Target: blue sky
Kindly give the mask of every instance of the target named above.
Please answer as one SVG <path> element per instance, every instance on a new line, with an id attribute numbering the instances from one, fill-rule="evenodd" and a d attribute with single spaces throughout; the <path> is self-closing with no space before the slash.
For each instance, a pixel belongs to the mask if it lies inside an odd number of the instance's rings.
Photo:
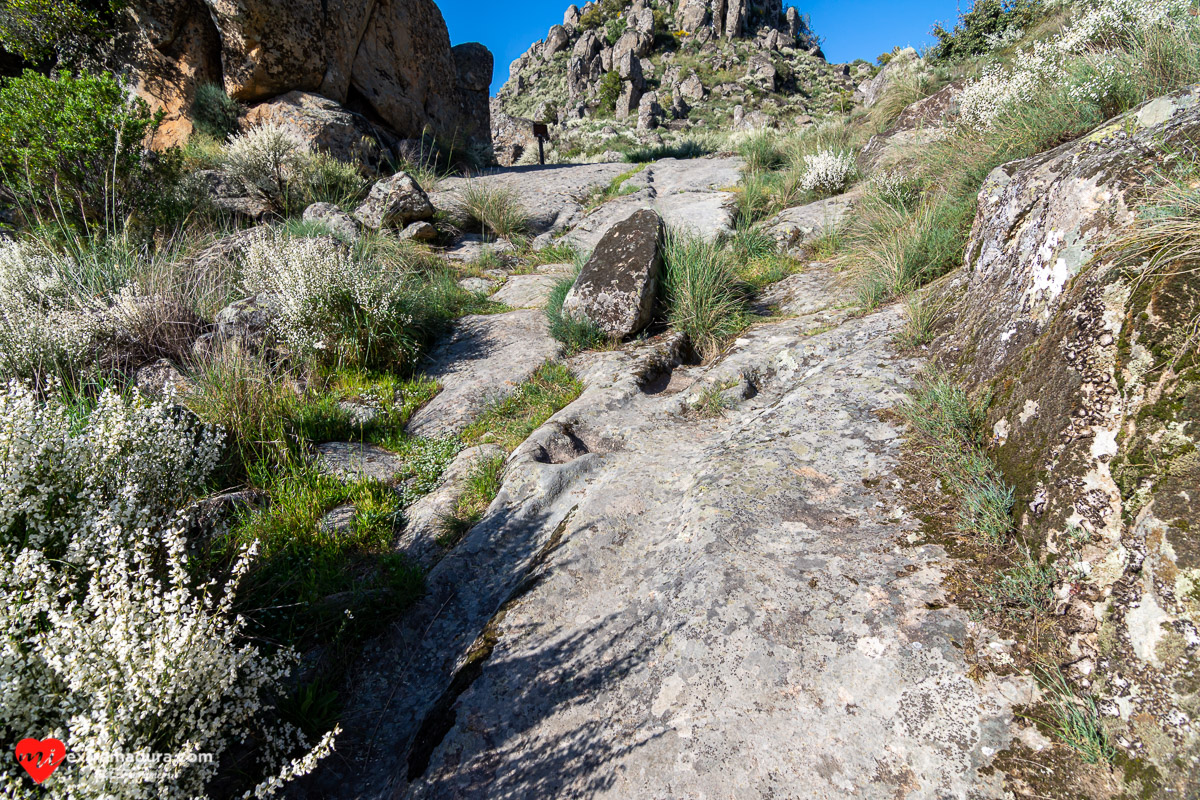
<path id="1" fill-rule="evenodd" d="M 825 39 L 824 51 L 831 62 L 848 62 L 860 57 L 869 60 L 897 45 L 918 47 L 930 41 L 929 31 L 934 21 L 953 21 L 957 16 L 959 4 L 953 0 L 914 0 L 910 2 L 867 0 L 852 3 L 845 0 L 796 0 L 793 4 L 811 17 L 814 30 Z M 553 24 L 559 23 L 571 0 L 521 0 L 517 3 L 476 0 L 436 0 L 444 15 L 454 44 L 473 41 L 483 42 L 496 55 L 493 94 L 507 78 L 509 65 L 535 41 L 544 37 Z M 970 0 L 964 0 L 962 7 L 967 8 Z"/>

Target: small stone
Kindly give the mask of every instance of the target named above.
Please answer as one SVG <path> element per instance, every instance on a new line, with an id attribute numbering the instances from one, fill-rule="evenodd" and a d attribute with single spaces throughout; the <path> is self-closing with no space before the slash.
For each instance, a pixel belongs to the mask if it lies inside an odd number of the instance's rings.
<path id="1" fill-rule="evenodd" d="M 427 195 L 412 177 L 404 171 L 375 183 L 366 201 L 356 211 L 354 216 L 363 226 L 372 230 L 380 230 L 386 228 L 404 228 L 411 222 L 431 219 L 434 214 L 434 208 Z"/>
<path id="2" fill-rule="evenodd" d="M 400 240 L 408 240 L 424 242 L 436 240 L 438 236 L 438 231 L 434 225 L 426 221 L 419 221 L 411 224 L 402 231 L 399 235 Z"/>

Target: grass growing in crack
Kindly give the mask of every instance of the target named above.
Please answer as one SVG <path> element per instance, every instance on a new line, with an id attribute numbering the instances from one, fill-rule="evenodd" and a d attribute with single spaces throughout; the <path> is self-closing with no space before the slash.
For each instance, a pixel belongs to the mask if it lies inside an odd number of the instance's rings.
<path id="1" fill-rule="evenodd" d="M 699 158 L 711 152 L 710 148 L 700 141 L 693 139 L 687 139 L 679 142 L 646 147 L 637 147 L 629 150 L 624 154 L 627 162 L 641 164 L 668 158 L 685 159 Z"/>
<path id="2" fill-rule="evenodd" d="M 1054 604 L 1054 589 L 1058 580 L 1056 570 L 1051 566 L 1039 563 L 1027 550 L 1021 549 L 1015 565 L 1003 570 L 992 580 L 975 584 L 982 598 L 983 606 L 981 610 L 999 614 L 1009 618 L 1026 618 L 1050 614 Z"/>
<path id="3" fill-rule="evenodd" d="M 1012 527 L 1011 512 L 1014 500 L 1014 490 L 1006 484 L 986 452 L 983 428 L 986 403 L 974 401 L 963 388 L 944 375 L 933 374 L 919 383 L 898 411 L 911 427 L 914 443 L 928 460 L 937 478 L 957 499 L 956 527 L 961 532 L 993 545 L 1002 544 Z"/>
<path id="4" fill-rule="evenodd" d="M 728 386 L 717 385 L 708 387 L 702 390 L 696 400 L 689 405 L 689 410 L 691 414 L 700 419 L 711 419 L 722 417 L 733 405 L 724 393 Z"/>
<path id="5" fill-rule="evenodd" d="M 744 296 L 738 278 L 722 245 L 690 234 L 672 230 L 667 233 L 663 248 L 663 286 L 669 325 L 687 334 L 698 353 L 707 360 L 716 356 L 726 341 L 744 328 L 748 318 Z"/>
<path id="6" fill-rule="evenodd" d="M 460 435 L 463 441 L 471 445 L 489 441 L 511 452 L 556 412 L 577 398 L 582 391 L 582 385 L 565 365 L 554 362 L 547 362 L 537 369 L 530 378 L 511 395 L 500 400 L 489 408 Z"/>
<path id="7" fill-rule="evenodd" d="M 626 182 L 646 169 L 649 164 L 643 163 L 638 166 L 617 176 L 608 184 L 596 190 L 587 201 L 584 209 L 589 211 L 611 200 L 638 192 L 638 187 L 632 185 L 626 186 Z"/>
<path id="8" fill-rule="evenodd" d="M 528 232 L 529 221 L 516 193 L 509 189 L 496 186 L 480 180 L 466 180 L 459 193 L 458 208 L 466 224 L 480 227 L 483 234 L 511 240 L 521 240 Z"/>
<path id="9" fill-rule="evenodd" d="M 930 343 L 934 337 L 934 330 L 943 317 L 944 304 L 937 299 L 915 292 L 905 299 L 903 310 L 906 325 L 896 334 L 896 341 L 901 347 L 917 348 Z"/>
<path id="10" fill-rule="evenodd" d="M 607 337 L 601 329 L 589 320 L 576 318 L 564 313 L 563 305 L 578 275 L 564 278 L 556 283 L 548 298 L 545 312 L 548 318 L 550 334 L 565 346 L 567 355 L 602 347 L 607 341 Z"/>
<path id="11" fill-rule="evenodd" d="M 475 464 L 467 476 L 463 492 L 455 503 L 453 513 L 443 521 L 444 531 L 437 541 L 444 547 L 451 547 L 459 541 L 465 533 L 481 520 L 501 488 L 507 458 L 499 456 L 482 459 Z"/>
<path id="12" fill-rule="evenodd" d="M 1044 667 L 1036 671 L 1036 677 L 1044 695 L 1044 700 L 1052 715 L 1052 719 L 1043 721 L 1059 739 L 1078 753 L 1082 760 L 1089 764 L 1107 763 L 1112 764 L 1116 757 L 1116 750 L 1111 743 L 1102 723 L 1098 707 L 1093 697 L 1077 695 L 1059 669 L 1052 667 Z"/>

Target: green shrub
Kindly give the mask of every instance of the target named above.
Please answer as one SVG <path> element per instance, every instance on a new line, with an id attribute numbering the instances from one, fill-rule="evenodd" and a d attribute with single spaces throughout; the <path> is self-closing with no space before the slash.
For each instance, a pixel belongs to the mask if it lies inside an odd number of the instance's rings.
<path id="1" fill-rule="evenodd" d="M 151 208 L 161 195 L 164 182 L 169 185 L 178 159 L 148 154 L 143 146 L 148 135 L 156 129 L 162 116 L 152 115 L 142 100 L 129 101 L 125 92 L 112 76 L 83 73 L 76 77 L 64 71 L 47 77 L 28 70 L 20 77 L 6 80 L 0 88 L 0 176 L 28 211 L 40 216 L 47 212 L 66 221 L 119 220 L 131 213 Z"/>
<path id="2" fill-rule="evenodd" d="M 222 87 L 211 83 L 202 83 L 197 87 L 192 106 L 192 113 L 196 131 L 218 141 L 223 141 L 237 131 L 240 105 L 228 95 Z"/>
<path id="3" fill-rule="evenodd" d="M 603 75 L 599 83 L 597 95 L 597 111 L 603 114 L 610 114 L 615 112 L 617 102 L 621 94 L 622 84 L 619 72 L 611 71 Z"/>
<path id="4" fill-rule="evenodd" d="M 579 26 L 581 31 L 593 30 L 605 26 L 612 20 L 617 18 L 624 12 L 626 5 L 625 0 L 599 0 L 581 14 Z"/>
<path id="5" fill-rule="evenodd" d="M 1009 32 L 1027 28 L 1042 12 L 1042 3 L 1038 0 L 975 0 L 970 10 L 962 14 L 953 29 L 947 30 L 940 22 L 934 25 L 931 32 L 938 40 L 926 56 L 937 61 L 958 61 L 984 54 L 993 49 L 994 43 Z"/>
<path id="6" fill-rule="evenodd" d="M 74 63 L 87 54 L 88 45 L 103 35 L 111 22 L 113 14 L 123 3 L 118 0 L 4 0 L 0 5 L 0 47 L 32 63 L 42 62 L 57 54 L 67 63 Z"/>
<path id="7" fill-rule="evenodd" d="M 613 46 L 625 32 L 628 26 L 628 20 L 624 17 L 618 17 L 609 20 L 605 25 L 605 33 L 604 38 L 609 46 Z"/>

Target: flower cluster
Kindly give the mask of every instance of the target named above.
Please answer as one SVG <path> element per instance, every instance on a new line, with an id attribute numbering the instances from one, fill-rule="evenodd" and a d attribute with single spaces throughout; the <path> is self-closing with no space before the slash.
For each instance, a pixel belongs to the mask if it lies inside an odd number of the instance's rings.
<path id="1" fill-rule="evenodd" d="M 62 796 L 130 798 L 201 795 L 228 747 L 251 741 L 259 743 L 264 779 L 254 796 L 267 796 L 286 780 L 308 771 L 332 748 L 332 733 L 311 750 L 294 727 L 268 723 L 266 705 L 295 661 L 290 651 L 264 657 L 241 636 L 243 624 L 232 612 L 238 584 L 251 563 L 253 548 L 243 554 L 223 586 L 214 581 L 197 587 L 187 564 L 186 518 L 177 512 L 200 488 L 218 463 L 222 434 L 197 422 L 172 404 L 104 394 L 91 414 L 81 420 L 58 400 L 42 402 L 18 382 L 0 391 L 0 686 L 0 736 L 10 742 L 31 734 L 64 740 L 71 758 L 54 775 L 55 788 Z M 0 784 L 11 797 L 28 794 L 29 782 L 12 759 L 0 772 Z M 155 765 L 131 778 L 113 774 L 113 757 L 122 755 Z"/>
<path id="2" fill-rule="evenodd" d="M 851 153 L 845 152 L 840 153 L 830 150 L 825 150 L 818 153 L 804 156 L 804 172 L 799 184 L 804 190 L 827 194 L 834 194 L 844 189 L 855 172 L 855 160 Z"/>
<path id="3" fill-rule="evenodd" d="M 275 201 L 282 201 L 288 190 L 288 183 L 313 155 L 308 143 L 281 125 L 267 124 L 255 127 L 233 138 L 225 148 L 223 171 L 242 182 L 249 189 L 259 191 Z"/>
<path id="4" fill-rule="evenodd" d="M 277 335 L 297 354 L 313 355 L 322 351 L 344 355 L 359 348 L 362 337 L 379 338 L 383 331 L 403 331 L 414 323 L 409 304 L 411 293 L 410 276 L 404 270 L 356 258 L 341 244 L 329 238 L 293 238 L 277 233 L 257 240 L 248 249 L 243 262 L 243 279 L 247 290 L 262 297 L 275 313 L 274 320 Z"/>
<path id="5" fill-rule="evenodd" d="M 886 169 L 872 175 L 869 184 L 880 199 L 892 205 L 905 207 L 920 197 L 923 189 L 923 182 L 918 178 L 911 177 L 902 171 L 894 169 Z"/>
<path id="6" fill-rule="evenodd" d="M 967 84 L 958 97 L 961 124 L 976 129 L 990 128 L 1008 110 L 1033 100 L 1047 87 L 1061 82 L 1070 64 L 1084 57 L 1085 75 L 1071 91 L 1072 100 L 1105 105 L 1127 77 L 1121 73 L 1129 70 L 1105 58 L 1103 54 L 1130 47 L 1156 29 L 1188 23 L 1189 0 L 1086 0 L 1074 7 L 1074 18 L 1057 38 L 1038 42 L 1017 57 L 1015 67 L 1006 69 L 993 65 L 978 79 Z"/>
<path id="7" fill-rule="evenodd" d="M 79 292 L 73 280 L 76 265 L 68 258 L 39 252 L 28 246 L 10 242 L 0 242 L 0 374 L 30 378 L 50 368 L 70 369 L 84 363 L 98 342 L 112 331 L 102 307 Z"/>

